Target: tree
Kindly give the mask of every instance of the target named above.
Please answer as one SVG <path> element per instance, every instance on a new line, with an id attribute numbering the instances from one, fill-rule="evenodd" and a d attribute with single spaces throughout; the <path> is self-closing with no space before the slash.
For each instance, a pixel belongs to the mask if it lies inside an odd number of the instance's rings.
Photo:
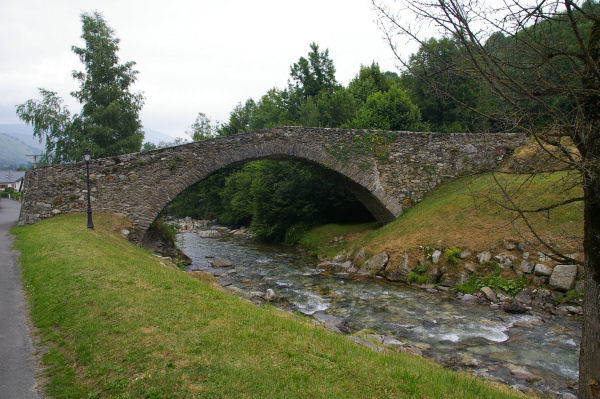
<path id="1" fill-rule="evenodd" d="M 218 130 L 218 134 L 224 136 L 229 136 L 231 135 L 250 131 L 250 124 L 257 107 L 255 101 L 252 99 L 248 99 L 243 106 L 239 102 L 230 113 L 229 120 L 227 123 L 221 125 Z"/>
<path id="2" fill-rule="evenodd" d="M 394 83 L 398 84 L 400 83 L 398 75 L 392 72 L 382 73 L 377 63 L 373 62 L 370 66 L 361 66 L 358 74 L 348 85 L 348 91 L 361 103 L 365 103 L 369 95 L 370 95 L 378 91 L 385 92 L 389 90 Z"/>
<path id="3" fill-rule="evenodd" d="M 78 55 L 85 68 L 85 71 L 74 71 L 72 75 L 79 83 L 79 90 L 70 94 L 82 104 L 82 110 L 80 114 L 71 115 L 67 108 L 61 105 L 62 101 L 55 92 L 41 89 L 42 101 L 30 100 L 17 106 L 17 116 L 34 127 L 34 135 L 46 140 L 46 158 L 52 162 L 67 162 L 80 160 L 82 151 L 88 147 L 93 157 L 101 157 L 139 151 L 141 147 L 144 135 L 138 114 L 143 105 L 143 94 L 130 92 L 130 86 L 135 82 L 137 73 L 133 68 L 134 62 L 120 64 L 117 54 L 119 47 L 119 39 L 114 37 L 114 32 L 106 23 L 101 14 L 95 12 L 91 14 L 85 13 L 81 15 L 83 37 L 86 47 L 72 47 L 72 51 Z"/>
<path id="4" fill-rule="evenodd" d="M 369 95 L 364 105 L 360 108 L 355 117 L 349 125 L 353 128 L 391 130 L 420 130 L 422 126 L 421 121 L 421 115 L 418 107 L 409 98 L 407 92 L 396 85 L 395 85 L 385 92 L 377 91 Z"/>
<path id="5" fill-rule="evenodd" d="M 523 209 L 517 206 L 507 191 L 503 190 L 506 202 L 505 207 L 514 210 L 527 224 L 531 214 L 540 211 L 546 212 L 563 205 L 583 201 L 584 227 L 583 235 L 585 284 L 584 313 L 579 368 L 579 399 L 600 398 L 600 105 L 600 7 L 596 1 L 552 0 L 515 0 L 487 5 L 475 0 L 403 1 L 403 13 L 385 6 L 378 0 L 372 0 L 379 17 L 380 24 L 393 51 L 407 69 L 410 62 L 399 54 L 397 40 L 401 36 L 416 40 L 422 45 L 427 42 L 416 27 L 428 24 L 444 35 L 454 38 L 464 49 L 465 66 L 461 71 L 480 81 L 496 97 L 501 105 L 497 112 L 488 112 L 487 117 L 502 121 L 503 126 L 528 133 L 544 152 L 563 168 L 573 171 L 574 180 L 570 184 L 581 184 L 584 197 L 575 197 L 536 209 Z M 577 263 L 562 253 L 550 243 L 544 241 L 536 231 L 532 230 L 544 252 L 561 262 Z"/>
<path id="6" fill-rule="evenodd" d="M 39 88 L 42 100 L 31 99 L 22 104 L 17 106 L 16 112 L 20 119 L 33 126 L 33 135 L 39 138 L 41 142 L 45 140 L 46 151 L 42 156 L 42 161 L 48 163 L 56 163 L 73 161 L 81 158 L 82 153 L 80 131 L 75 128 L 71 114 L 67 107 L 62 105 L 63 101 L 55 92 Z"/>
<path id="7" fill-rule="evenodd" d="M 213 138 L 217 135 L 217 130 L 219 129 L 218 124 L 213 123 L 203 112 L 199 112 L 194 122 L 190 127 L 192 131 L 186 132 L 191 135 L 193 140 L 196 141 L 205 140 Z"/>
<path id="8" fill-rule="evenodd" d="M 332 90 L 337 86 L 337 82 L 335 78 L 335 68 L 332 61 L 329 57 L 329 49 L 319 52 L 319 46 L 314 42 L 310 44 L 310 50 L 308 54 L 308 58 L 302 57 L 295 63 L 291 67 L 291 76 L 297 90 L 301 93 L 304 98 L 317 95 L 322 90 Z"/>
<path id="9" fill-rule="evenodd" d="M 438 39 L 432 38 L 422 43 L 417 53 L 410 56 L 407 69 L 402 76 L 402 82 L 409 92 L 411 98 L 420 108 L 424 121 L 428 123 L 433 130 L 453 132 L 476 131 L 488 131 L 488 126 L 478 112 L 472 109 L 483 109 L 488 105 L 489 97 L 480 82 L 471 75 L 463 72 L 464 66 L 464 50 L 459 41 L 446 37 Z"/>

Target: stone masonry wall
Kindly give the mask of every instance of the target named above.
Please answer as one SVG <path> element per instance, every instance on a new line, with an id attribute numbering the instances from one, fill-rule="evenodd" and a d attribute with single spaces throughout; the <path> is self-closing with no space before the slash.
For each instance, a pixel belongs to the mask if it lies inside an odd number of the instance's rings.
<path id="1" fill-rule="evenodd" d="M 388 222 L 402 213 L 402 208 L 422 199 L 425 194 L 444 181 L 466 174 L 489 170 L 498 166 L 505 155 L 524 142 L 524 136 L 515 134 L 463 134 L 396 132 L 294 127 L 282 127 L 202 141 L 141 153 L 135 153 L 99 159 L 90 161 L 92 210 L 120 214 L 130 219 L 134 227 L 133 239 L 139 241 L 162 209 L 184 189 L 224 167 L 263 158 L 294 160 L 323 167 L 324 173 L 353 193 L 380 222 Z M 85 163 L 80 163 L 50 166 L 28 171 L 25 178 L 23 200 L 19 224 L 26 225 L 61 213 L 86 212 Z"/>

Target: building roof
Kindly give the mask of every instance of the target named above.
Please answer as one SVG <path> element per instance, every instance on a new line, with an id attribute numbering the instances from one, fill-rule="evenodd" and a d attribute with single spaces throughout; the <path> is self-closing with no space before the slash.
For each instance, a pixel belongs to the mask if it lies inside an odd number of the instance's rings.
<path id="1" fill-rule="evenodd" d="M 25 176 L 25 172 L 23 171 L 2 170 L 1 172 L 0 170 L 0 184 L 15 183 L 21 180 Z"/>

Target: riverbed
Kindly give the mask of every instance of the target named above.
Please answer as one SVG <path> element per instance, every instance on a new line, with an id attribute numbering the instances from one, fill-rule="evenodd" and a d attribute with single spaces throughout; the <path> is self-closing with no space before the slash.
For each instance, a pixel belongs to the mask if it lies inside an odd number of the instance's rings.
<path id="1" fill-rule="evenodd" d="M 532 314 L 512 315 L 484 304 L 462 302 L 450 293 L 429 293 L 423 290 L 381 280 L 357 279 L 344 275 L 329 274 L 316 268 L 317 259 L 290 247 L 266 245 L 226 234 L 216 238 L 201 238 L 197 233 L 178 233 L 177 244 L 193 261 L 188 269 L 203 270 L 214 274 L 222 285 L 248 291 L 262 291 L 272 289 L 276 295 L 275 305 L 307 315 L 325 313 L 344 319 L 351 333 L 367 330 L 390 337 L 416 348 L 426 357 L 446 366 L 509 385 L 526 392 L 530 390 L 551 397 L 573 394 L 578 375 L 578 355 L 581 332 L 581 319 L 574 317 L 560 317 L 547 314 Z M 210 260 L 214 258 L 226 259 L 234 264 L 230 267 L 211 267 Z"/>

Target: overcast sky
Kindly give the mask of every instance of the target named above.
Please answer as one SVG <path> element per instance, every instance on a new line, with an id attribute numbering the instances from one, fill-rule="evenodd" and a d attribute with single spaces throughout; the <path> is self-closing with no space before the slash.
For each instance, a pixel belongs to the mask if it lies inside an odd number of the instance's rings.
<path id="1" fill-rule="evenodd" d="M 272 87 L 285 88 L 289 76 L 290 66 L 309 51 L 309 43 L 314 41 L 323 49 L 328 48 L 335 65 L 337 81 L 345 85 L 357 74 L 360 66 L 376 61 L 383 70 L 396 70 L 396 63 L 375 22 L 375 15 L 369 0 L 306 0 L 298 1 L 274 0 L 198 0 L 194 1 L 112 0 L 95 1 L 37 0 L 0 0 L 0 123 L 20 123 L 15 114 L 15 105 L 38 96 L 37 87 L 57 91 L 74 113 L 80 109 L 69 93 L 78 88 L 71 76 L 71 70 L 82 70 L 82 65 L 71 50 L 71 45 L 82 45 L 80 13 L 87 11 L 100 11 L 121 41 L 119 54 L 121 62 L 135 61 L 139 74 L 134 90 L 143 92 L 146 98 L 141 117 L 144 126 L 176 137 L 188 130 L 198 112 L 203 112 L 214 120 L 225 121 L 233 107 L 249 98 L 257 99 Z"/>

